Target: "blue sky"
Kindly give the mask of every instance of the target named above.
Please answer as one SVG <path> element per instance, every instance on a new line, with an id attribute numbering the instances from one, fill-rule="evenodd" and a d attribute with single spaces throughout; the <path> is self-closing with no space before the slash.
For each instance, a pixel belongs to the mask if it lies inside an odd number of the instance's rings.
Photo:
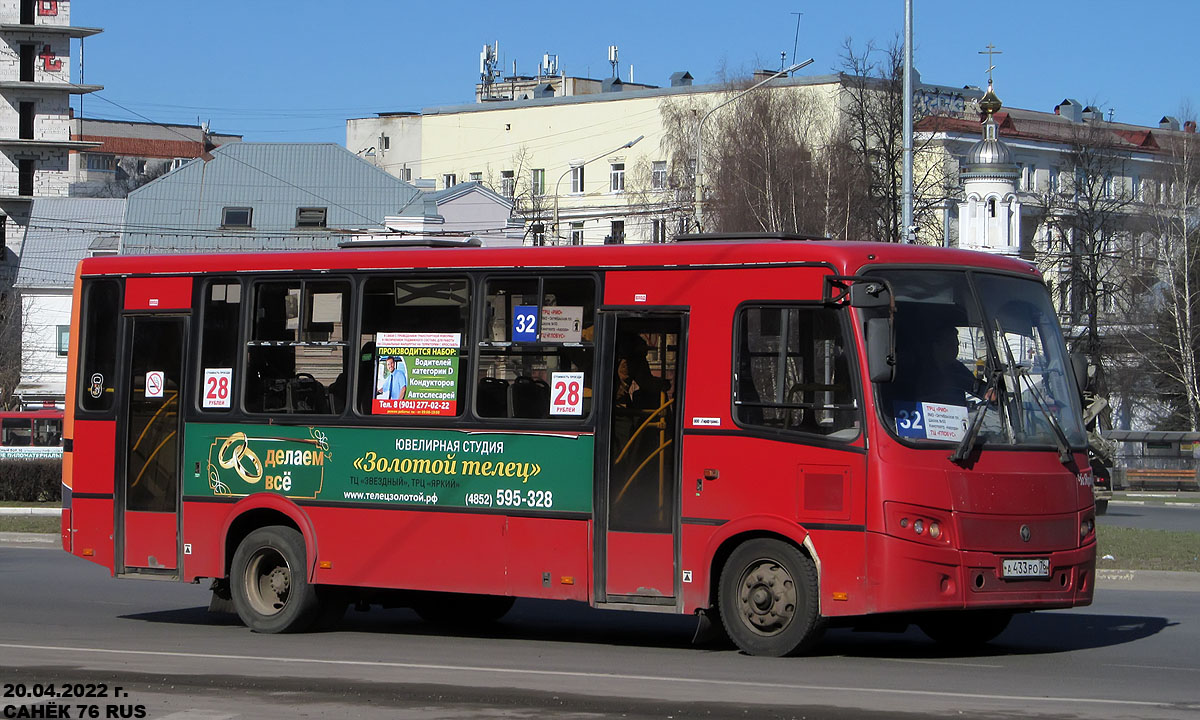
<path id="1" fill-rule="evenodd" d="M 346 118 L 472 101 L 481 46 L 499 40 L 503 72 L 533 73 L 544 52 L 556 54 L 566 74 L 608 78 L 607 46 L 619 45 L 623 80 L 633 63 L 637 82 L 667 85 L 672 71 L 689 70 L 699 83 L 717 80 L 723 71 L 746 73 L 758 66 L 779 67 L 780 51 L 793 54 L 797 14 L 801 12 L 797 58 L 816 58 L 803 74 L 821 74 L 837 68 L 845 38 L 886 46 L 903 28 L 903 0 L 714 2 L 707 0 L 678 3 L 613 0 L 597 3 L 459 2 L 319 2 L 315 0 L 211 0 L 201 3 L 85 1 L 72 3 L 72 24 L 105 29 L 84 42 L 84 82 L 106 86 L 101 93 L 83 97 L 85 116 L 187 123 L 210 121 L 213 131 L 240 134 L 250 141 L 326 141 L 344 144 Z M 948 85 L 986 85 L 986 57 L 978 54 L 989 42 L 1004 52 L 996 57 L 996 90 L 1006 105 L 1048 111 L 1066 97 L 1113 110 L 1118 121 L 1155 125 L 1164 114 L 1177 115 L 1196 95 L 1190 48 L 1200 21 L 1200 3 L 1190 1 L 1014 0 L 986 4 L 947 0 L 915 0 L 916 65 L 924 81 Z M 79 82 L 79 48 L 73 48 L 72 78 Z M 995 7 L 996 17 L 986 17 L 978 8 Z"/>

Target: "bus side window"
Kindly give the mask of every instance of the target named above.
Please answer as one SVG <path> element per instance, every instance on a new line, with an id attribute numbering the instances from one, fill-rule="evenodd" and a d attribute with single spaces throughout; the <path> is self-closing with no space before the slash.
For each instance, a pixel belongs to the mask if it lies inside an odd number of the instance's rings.
<path id="1" fill-rule="evenodd" d="M 250 412 L 296 414 L 333 414 L 341 412 L 336 402 L 331 402 L 331 389 L 345 376 L 348 345 L 346 337 L 350 290 L 348 282 L 340 280 L 289 280 L 258 283 L 254 289 L 254 311 L 251 338 L 247 344 L 247 363 L 244 397 L 245 409 Z"/>
<path id="2" fill-rule="evenodd" d="M 358 377 L 354 403 L 358 412 L 364 415 L 415 416 L 460 416 L 465 402 L 466 352 L 470 312 L 470 282 L 466 277 L 433 279 L 388 275 L 368 278 L 363 286 L 361 321 L 358 346 Z M 402 368 L 396 379 L 403 378 L 404 398 L 390 398 L 397 388 L 383 388 L 397 367 Z M 378 340 L 382 337 L 385 341 L 399 344 L 382 348 L 397 352 L 390 365 L 383 357 Z M 419 358 L 413 345 L 422 339 L 437 346 L 426 348 L 430 355 Z M 388 407 L 375 403 L 376 399 L 405 399 L 414 402 Z M 430 358 L 418 368 L 416 362 Z"/>
<path id="3" fill-rule="evenodd" d="M 481 417 L 579 420 L 591 413 L 594 366 L 595 281 L 592 277 L 491 278 L 486 283 L 483 339 L 480 343 L 480 365 L 477 376 L 476 413 Z"/>
<path id="4" fill-rule="evenodd" d="M 789 307 L 765 306 L 742 308 L 736 325 L 734 399 L 736 419 L 740 424 L 813 434 L 839 440 L 855 439 L 859 433 L 859 412 L 846 349 L 848 344 L 836 309 L 799 306 Z"/>
<path id="5" fill-rule="evenodd" d="M 201 323 L 200 371 L 195 379 L 201 384 L 196 393 L 201 409 L 207 412 L 228 411 L 232 406 L 231 386 L 234 378 L 238 349 L 237 339 L 241 338 L 240 325 L 242 289 L 240 282 L 233 278 L 213 279 L 207 286 L 203 295 Z"/>
<path id="6" fill-rule="evenodd" d="M 119 337 L 118 328 L 122 307 L 122 288 L 120 282 L 113 280 L 90 280 L 85 282 L 81 320 L 81 348 L 77 386 L 79 409 L 89 412 L 111 412 L 114 407 L 116 380 L 116 362 L 117 354 L 114 350 L 114 340 Z"/>

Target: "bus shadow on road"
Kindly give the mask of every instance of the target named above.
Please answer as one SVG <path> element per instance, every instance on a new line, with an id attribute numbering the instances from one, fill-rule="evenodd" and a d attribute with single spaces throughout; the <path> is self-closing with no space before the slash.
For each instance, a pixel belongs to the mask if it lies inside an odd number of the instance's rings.
<path id="1" fill-rule="evenodd" d="M 409 609 L 372 609 L 363 613 L 351 609 L 331 632 L 453 637 L 664 648 L 693 648 L 705 651 L 732 651 L 734 646 L 722 636 L 702 646 L 691 645 L 697 621 L 691 617 L 593 609 L 581 603 L 523 600 L 499 623 L 471 624 L 466 617 L 460 624 L 429 623 Z M 967 651 L 953 651 L 932 642 L 913 625 L 904 632 L 859 632 L 845 628 L 831 628 L 809 655 L 911 659 L 926 659 L 1048 654 L 1117 646 L 1148 638 L 1177 623 L 1161 617 L 1053 612 L 1016 615 L 1009 627 L 992 643 Z M 122 619 L 179 625 L 223 627 L 242 624 L 235 614 L 210 613 L 205 606 L 123 615 Z"/>
<path id="2" fill-rule="evenodd" d="M 914 626 L 902 634 L 869 632 L 861 633 L 844 629 L 830 630 L 815 653 L 825 655 L 923 659 L 1050 654 L 1123 645 L 1150 637 L 1177 623 L 1161 617 L 1124 615 L 1104 615 L 1073 613 L 1031 613 L 1016 615 L 1007 629 L 989 644 L 970 650 L 950 650 L 931 641 Z"/>

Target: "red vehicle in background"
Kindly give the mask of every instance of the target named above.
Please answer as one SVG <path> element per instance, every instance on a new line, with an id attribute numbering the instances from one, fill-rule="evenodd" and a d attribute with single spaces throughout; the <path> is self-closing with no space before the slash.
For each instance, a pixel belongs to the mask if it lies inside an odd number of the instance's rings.
<path id="1" fill-rule="evenodd" d="M 957 644 L 986 642 L 1002 631 L 1014 613 L 1088 605 L 1094 588 L 1094 504 L 1078 387 L 1047 292 L 1037 272 L 1021 261 L 955 250 L 779 237 L 694 236 L 671 245 L 539 248 L 352 248 L 322 252 L 108 257 L 82 261 L 75 290 L 64 471 L 63 547 L 124 577 L 208 581 L 256 632 L 296 631 L 337 617 L 351 601 L 408 604 L 430 619 L 463 623 L 500 618 L 517 597 L 586 601 L 595 607 L 717 616 L 733 641 L 748 654 L 787 655 L 807 650 L 828 624 L 918 626 L 936 640 Z"/>
<path id="2" fill-rule="evenodd" d="M 38 410 L 0 412 L 0 459 L 8 458 L 19 459 L 51 459 L 61 457 L 64 413 L 60 409 L 49 408 Z"/>

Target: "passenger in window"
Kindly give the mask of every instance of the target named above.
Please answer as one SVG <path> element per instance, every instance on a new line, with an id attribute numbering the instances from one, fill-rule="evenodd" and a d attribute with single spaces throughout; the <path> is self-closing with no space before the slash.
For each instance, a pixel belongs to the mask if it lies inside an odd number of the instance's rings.
<path id="1" fill-rule="evenodd" d="M 931 402 L 962 406 L 967 404 L 967 395 L 983 400 L 984 384 L 958 359 L 959 347 L 959 335 L 956 327 L 943 325 L 935 329 L 929 348 L 929 363 L 923 372 L 918 400 L 924 402 Z M 992 392 L 988 391 L 989 402 L 992 398 Z"/>

